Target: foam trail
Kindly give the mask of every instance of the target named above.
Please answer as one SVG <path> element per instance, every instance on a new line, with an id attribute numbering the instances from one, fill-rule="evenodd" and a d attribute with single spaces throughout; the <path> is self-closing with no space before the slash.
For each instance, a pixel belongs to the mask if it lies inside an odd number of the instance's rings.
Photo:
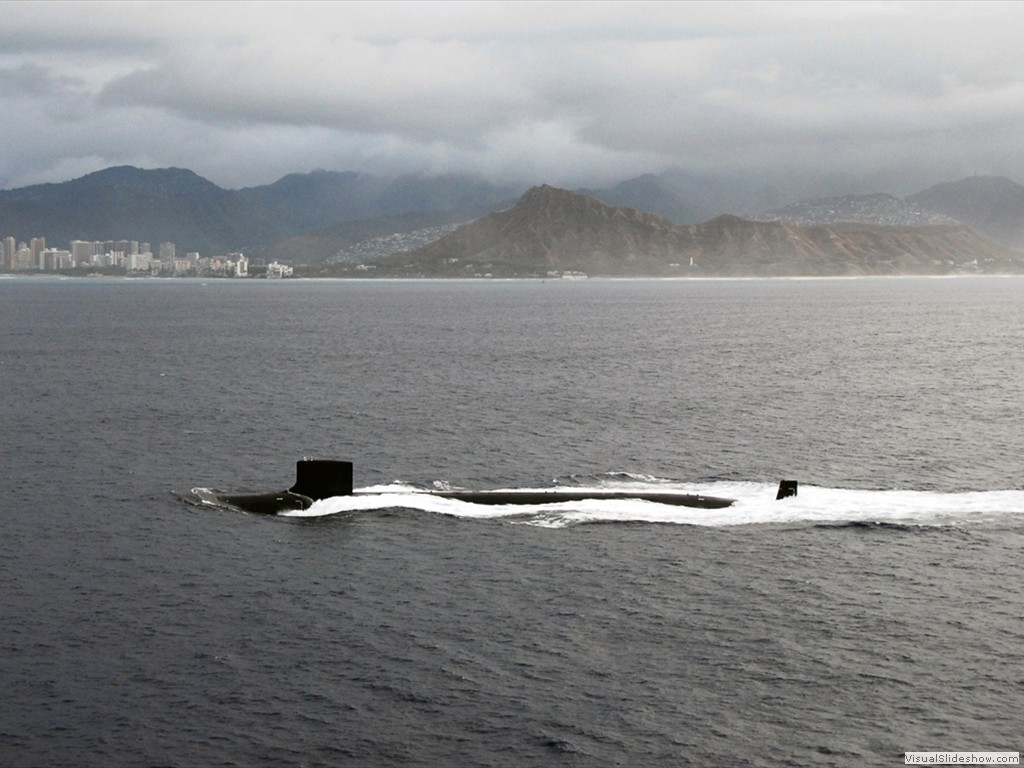
<path id="1" fill-rule="evenodd" d="M 936 526 L 1017 519 L 1024 522 L 1024 490 L 1007 490 L 952 493 L 900 490 L 882 491 L 843 489 L 801 485 L 798 497 L 775 501 L 776 484 L 727 482 L 700 484 L 632 483 L 615 484 L 626 489 L 702 493 L 737 499 L 734 505 L 720 509 L 697 509 L 629 499 L 555 502 L 538 505 L 485 505 L 443 498 L 400 484 L 359 489 L 354 496 L 321 499 L 307 509 L 281 513 L 290 517 L 318 517 L 391 508 L 405 508 L 469 519 L 509 519 L 519 523 L 558 528 L 587 523 L 641 522 L 709 526 L 727 526 L 760 524 L 814 523 L 818 524 L 860 522 Z M 609 485 L 603 483 L 593 491 L 609 490 Z"/>
<path id="2" fill-rule="evenodd" d="M 354 495 L 333 497 L 316 501 L 309 508 L 302 510 L 290 510 L 278 514 L 288 517 L 320 517 L 339 513 L 369 511 L 391 508 L 405 508 L 466 518 L 498 518 L 511 516 L 513 511 L 507 506 L 474 504 L 436 496 L 424 490 L 401 485 L 356 488 Z M 527 512 L 532 508 L 514 510 L 520 513 Z"/>

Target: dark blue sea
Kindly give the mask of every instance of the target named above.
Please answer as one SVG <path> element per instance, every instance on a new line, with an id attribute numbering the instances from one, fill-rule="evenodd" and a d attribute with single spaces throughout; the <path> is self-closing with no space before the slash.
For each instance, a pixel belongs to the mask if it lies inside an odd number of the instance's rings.
<path id="1" fill-rule="evenodd" d="M 1024 751 L 1024 278 L 636 281 L 233 281 L 0 278 L 0 686 L 0 766 L 426 766 L 897 766 L 907 751 Z M 287 488 L 302 457 L 352 459 L 360 497 L 325 499 L 299 514 L 266 517 L 196 503 L 195 489 L 257 491 Z M 736 498 L 729 509 L 697 510 L 637 501 L 581 501 L 522 508 L 492 507 L 429 497 L 423 488 L 556 488 L 679 489 Z M 797 498 L 773 500 L 782 477 L 801 481 Z"/>

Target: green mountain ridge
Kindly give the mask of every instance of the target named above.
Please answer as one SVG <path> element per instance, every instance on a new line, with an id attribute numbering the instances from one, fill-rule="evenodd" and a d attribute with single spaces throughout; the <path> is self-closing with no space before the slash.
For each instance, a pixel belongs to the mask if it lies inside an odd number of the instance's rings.
<path id="1" fill-rule="evenodd" d="M 1024 186 L 1003 177 L 976 176 L 934 186 L 908 197 L 908 201 L 960 221 L 1013 248 L 1024 249 Z"/>
<path id="2" fill-rule="evenodd" d="M 173 168 L 147 170 L 121 165 L 65 182 L 0 191 L 0 237 L 10 235 L 23 240 L 42 235 L 50 246 L 66 247 L 71 239 L 96 240 L 126 239 L 150 242 L 154 249 L 161 240 L 175 242 L 179 254 L 194 250 L 208 256 L 240 250 L 256 256 L 285 240 L 353 222 L 421 213 L 446 214 L 471 200 L 462 220 L 478 216 L 483 206 L 501 204 L 521 193 L 521 189 L 497 186 L 469 176 L 405 176 L 390 180 L 352 172 L 313 171 L 307 174 L 291 174 L 269 185 L 235 190 L 224 189 L 188 170 Z M 313 244 L 309 251 L 314 262 L 331 253 Z"/>

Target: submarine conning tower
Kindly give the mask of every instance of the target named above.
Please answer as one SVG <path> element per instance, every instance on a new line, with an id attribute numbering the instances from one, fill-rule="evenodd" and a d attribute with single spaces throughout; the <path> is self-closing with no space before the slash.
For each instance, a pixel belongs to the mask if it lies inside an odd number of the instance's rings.
<path id="1" fill-rule="evenodd" d="M 296 483 L 288 490 L 293 493 L 302 495 L 314 500 L 350 495 L 353 493 L 353 463 L 348 461 L 304 459 L 296 462 Z"/>

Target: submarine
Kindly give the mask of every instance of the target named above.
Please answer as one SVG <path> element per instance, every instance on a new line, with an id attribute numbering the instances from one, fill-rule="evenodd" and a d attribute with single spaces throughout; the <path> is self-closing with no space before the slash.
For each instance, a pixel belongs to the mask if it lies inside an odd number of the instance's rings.
<path id="1" fill-rule="evenodd" d="M 266 493 L 212 493 L 213 502 L 250 513 L 269 514 L 306 509 L 318 500 L 334 497 L 365 495 L 353 489 L 353 462 L 334 460 L 304 459 L 296 462 L 296 482 L 288 490 Z M 735 499 L 698 494 L 617 490 L 602 491 L 598 490 L 553 489 L 549 490 L 433 490 L 421 491 L 425 495 L 479 504 L 498 505 L 535 505 L 586 500 L 638 500 L 671 505 L 707 509 L 720 509 L 735 504 Z M 780 484 L 776 499 L 797 495 L 797 481 L 783 480 Z"/>

